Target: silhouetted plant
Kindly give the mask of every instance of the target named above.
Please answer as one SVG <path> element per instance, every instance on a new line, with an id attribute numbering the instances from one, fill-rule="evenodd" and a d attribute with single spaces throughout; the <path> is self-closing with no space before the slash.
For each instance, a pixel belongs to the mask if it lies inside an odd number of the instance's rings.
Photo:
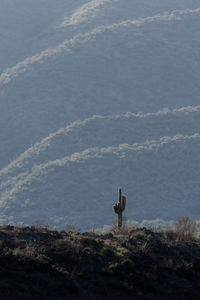
<path id="1" fill-rule="evenodd" d="M 118 214 L 118 227 L 121 228 L 122 226 L 122 214 L 125 209 L 126 205 L 126 197 L 121 195 L 121 189 L 119 189 L 118 192 L 118 202 L 116 202 L 113 206 L 113 208 L 116 214 Z"/>
<path id="2" fill-rule="evenodd" d="M 73 257 L 74 256 L 78 256 L 83 248 L 83 247 L 80 241 L 77 241 L 73 239 L 70 239 L 66 237 L 67 238 L 57 239 L 54 245 L 54 247 L 58 249 L 62 249 L 68 253 Z"/>
<path id="3" fill-rule="evenodd" d="M 64 228 L 65 232 L 69 232 L 78 233 L 79 231 L 79 229 L 77 227 L 77 223 L 73 223 L 75 224 L 66 224 L 65 226 L 65 230 Z"/>
<path id="4" fill-rule="evenodd" d="M 113 257 L 117 255 L 116 254 L 114 250 L 110 248 L 103 248 L 100 250 L 100 254 L 103 256 L 109 257 Z"/>
<path id="5" fill-rule="evenodd" d="M 50 230 L 50 225 L 49 221 L 44 221 L 40 220 L 42 221 L 35 221 L 33 227 L 34 225 L 34 228 L 40 231 L 44 230 L 45 231 Z"/>
<path id="6" fill-rule="evenodd" d="M 164 238 L 168 240 L 174 240 L 178 237 L 177 236 L 176 232 L 172 229 L 164 229 L 166 230 L 161 230 L 162 233 Z"/>
<path id="7" fill-rule="evenodd" d="M 179 240 L 188 240 L 192 239 L 195 235 L 198 229 L 198 225 L 197 221 L 188 216 L 183 216 L 178 219 L 178 220 L 174 222 L 174 228 L 176 233 Z"/>

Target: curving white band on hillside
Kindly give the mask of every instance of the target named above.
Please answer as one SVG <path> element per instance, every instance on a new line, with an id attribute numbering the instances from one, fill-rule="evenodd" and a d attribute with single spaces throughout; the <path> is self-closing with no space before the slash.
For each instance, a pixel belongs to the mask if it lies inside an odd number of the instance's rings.
<path id="1" fill-rule="evenodd" d="M 0 170 L 0 179 L 4 175 L 8 174 L 14 170 L 23 167 L 28 159 L 38 155 L 43 151 L 44 151 L 49 147 L 51 143 L 54 138 L 60 135 L 66 135 L 75 129 L 79 127 L 83 127 L 90 122 L 100 119 L 101 120 L 111 120 L 123 118 L 138 118 L 138 119 L 151 117 L 156 117 L 168 115 L 187 114 L 192 113 L 196 113 L 200 112 L 200 106 L 186 106 L 188 107 L 183 107 L 171 110 L 169 108 L 165 108 L 154 113 L 141 113 L 143 112 L 136 113 L 128 112 L 124 114 L 108 115 L 107 116 L 93 115 L 92 117 L 81 120 L 77 120 L 73 122 L 64 128 L 61 128 L 55 132 L 50 134 L 46 137 L 40 141 L 36 143 L 20 155 L 14 160 L 4 168 Z"/>
<path id="2" fill-rule="evenodd" d="M 61 27 L 65 27 L 74 25 L 78 25 L 83 22 L 88 20 L 89 19 L 94 18 L 99 7 L 100 7 L 107 3 L 112 2 L 117 2 L 120 0 L 93 0 L 83 5 L 74 12 L 70 18 L 67 18 L 62 22 Z"/>
<path id="3" fill-rule="evenodd" d="M 181 15 L 193 14 L 200 13 L 200 8 L 195 9 L 175 10 L 168 13 L 167 12 L 162 15 L 158 14 L 151 17 L 141 18 L 134 20 L 127 20 L 119 23 L 115 23 L 111 25 L 105 26 L 100 26 L 93 30 L 89 32 L 75 35 L 71 40 L 65 40 L 54 48 L 49 48 L 41 52 L 18 63 L 14 66 L 6 69 L 0 75 L 0 85 L 4 85 L 17 76 L 21 73 L 26 72 L 29 67 L 35 63 L 42 62 L 46 59 L 60 54 L 64 52 L 70 52 L 73 48 L 90 40 L 96 36 L 103 33 L 107 30 L 111 31 L 117 29 L 121 27 L 126 27 L 132 25 L 139 26 L 156 21 L 161 21 L 180 20 Z"/>
<path id="4" fill-rule="evenodd" d="M 71 163 L 77 163 L 86 160 L 96 158 L 101 158 L 107 154 L 111 154 L 118 155 L 123 157 L 127 152 L 134 151 L 138 152 L 145 151 L 150 151 L 160 147 L 171 143 L 175 143 L 184 141 L 189 140 L 200 139 L 200 133 L 196 133 L 190 136 L 178 135 L 173 137 L 165 136 L 158 140 L 154 140 L 148 141 L 142 143 L 126 144 L 121 144 L 117 146 L 113 146 L 98 148 L 89 148 L 81 152 L 76 152 L 69 156 L 68 156 L 41 164 L 33 167 L 30 173 L 26 172 L 8 180 L 12 180 L 12 182 L 15 182 L 14 186 L 7 190 L 2 193 L 0 200 L 0 206 L 3 207 L 8 199 L 15 199 L 16 194 L 25 190 L 26 190 L 33 180 L 39 180 L 40 177 L 53 171 L 55 167 L 63 167 Z"/>

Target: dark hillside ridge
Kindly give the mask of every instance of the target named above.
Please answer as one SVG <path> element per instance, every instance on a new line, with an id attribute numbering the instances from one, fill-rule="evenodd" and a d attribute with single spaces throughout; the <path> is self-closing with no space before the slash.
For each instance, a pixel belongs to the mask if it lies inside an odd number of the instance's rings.
<path id="1" fill-rule="evenodd" d="M 7 225 L 0 227 L 0 300 L 45 299 L 89 300 L 148 299 L 200 299 L 200 240 L 194 240 L 190 242 L 183 242 L 177 241 L 175 235 L 171 235 L 170 239 L 166 232 L 156 232 L 145 229 L 133 229 L 128 235 L 114 235 L 110 233 L 105 235 L 97 235 L 91 232 L 85 232 L 81 234 L 77 232 L 53 231 L 43 228 L 32 227 L 20 228 Z"/>

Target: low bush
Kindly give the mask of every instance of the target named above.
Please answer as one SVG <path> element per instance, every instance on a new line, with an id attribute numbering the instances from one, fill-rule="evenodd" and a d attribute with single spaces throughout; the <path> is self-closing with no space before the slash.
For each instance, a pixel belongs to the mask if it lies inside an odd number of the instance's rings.
<path id="1" fill-rule="evenodd" d="M 103 248 L 100 250 L 100 254 L 103 256 L 110 257 L 115 257 L 116 255 L 115 251 L 113 249 L 109 248 Z"/>
<path id="2" fill-rule="evenodd" d="M 199 225 L 198 225 L 197 221 L 188 216 L 183 216 L 178 219 L 178 220 L 174 222 L 174 230 L 176 234 L 178 239 L 181 240 L 187 241 L 193 239 L 198 230 Z"/>

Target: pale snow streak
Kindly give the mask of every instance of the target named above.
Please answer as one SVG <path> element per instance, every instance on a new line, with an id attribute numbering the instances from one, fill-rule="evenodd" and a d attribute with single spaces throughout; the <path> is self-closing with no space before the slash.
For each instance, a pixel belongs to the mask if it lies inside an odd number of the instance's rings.
<path id="1" fill-rule="evenodd" d="M 93 121 L 98 120 L 108 120 L 134 118 L 139 118 L 137 119 L 152 117 L 156 117 L 168 115 L 187 114 L 192 113 L 196 113 L 200 112 L 200 106 L 189 106 L 170 110 L 169 108 L 165 108 L 154 113 L 145 113 L 147 114 L 141 112 L 137 113 L 128 112 L 124 114 L 111 115 L 105 116 L 95 115 L 89 118 L 82 120 L 78 120 L 73 122 L 64 128 L 61 128 L 35 144 L 24 152 L 4 168 L 0 172 L 0 179 L 4 175 L 8 174 L 14 170 L 23 167 L 26 163 L 27 160 L 32 158 L 40 154 L 41 152 L 46 150 L 51 144 L 54 138 L 60 135 L 66 135 L 72 131 L 77 128 L 82 127 Z"/>
<path id="2" fill-rule="evenodd" d="M 180 16 L 190 14 L 195 14 L 200 12 L 200 8 L 195 9 L 177 10 L 168 13 L 164 13 L 163 15 L 159 14 L 155 15 L 151 17 L 141 18 L 134 20 L 127 20 L 119 23 L 115 23 L 111 25 L 105 26 L 100 26 L 89 32 L 75 35 L 71 40 L 65 40 L 54 48 L 50 48 L 39 53 L 20 62 L 14 66 L 7 69 L 0 74 L 0 85 L 4 85 L 17 76 L 21 73 L 26 72 L 28 68 L 32 65 L 36 63 L 41 63 L 46 59 L 60 54 L 64 52 L 71 52 L 73 48 L 88 41 L 92 39 L 97 35 L 101 34 L 108 30 L 110 31 L 115 30 L 121 27 L 127 27 L 131 25 L 139 26 L 156 21 L 161 21 L 180 20 Z"/>
<path id="3" fill-rule="evenodd" d="M 77 163 L 86 160 L 96 158 L 101 158 L 107 154 L 111 154 L 123 157 L 125 156 L 125 154 L 131 151 L 137 152 L 146 151 L 150 151 L 160 147 L 171 143 L 175 143 L 190 140 L 200 139 L 199 133 L 196 133 L 190 136 L 178 135 L 172 137 L 166 136 L 156 140 L 147 141 L 142 143 L 126 144 L 121 144 L 117 146 L 112 146 L 100 148 L 89 148 L 81 152 L 77 152 L 65 157 L 44 163 L 33 167 L 31 172 L 23 173 L 23 176 L 19 175 L 14 178 L 7 179 L 11 180 L 16 183 L 10 188 L 3 192 L 1 196 L 0 203 L 1 207 L 5 207 L 7 200 L 11 199 L 15 200 L 16 194 L 25 190 L 26 190 L 33 180 L 37 180 L 41 178 L 40 177 L 53 171 L 55 167 L 63 167 L 71 163 Z"/>
<path id="4" fill-rule="evenodd" d="M 95 17 L 95 13 L 97 12 L 98 8 L 102 6 L 107 3 L 112 2 L 116 2 L 120 0 L 94 0 L 85 4 L 79 8 L 74 12 L 70 18 L 66 18 L 61 25 L 61 27 L 64 27 L 74 25 L 78 25 L 83 22 Z"/>

